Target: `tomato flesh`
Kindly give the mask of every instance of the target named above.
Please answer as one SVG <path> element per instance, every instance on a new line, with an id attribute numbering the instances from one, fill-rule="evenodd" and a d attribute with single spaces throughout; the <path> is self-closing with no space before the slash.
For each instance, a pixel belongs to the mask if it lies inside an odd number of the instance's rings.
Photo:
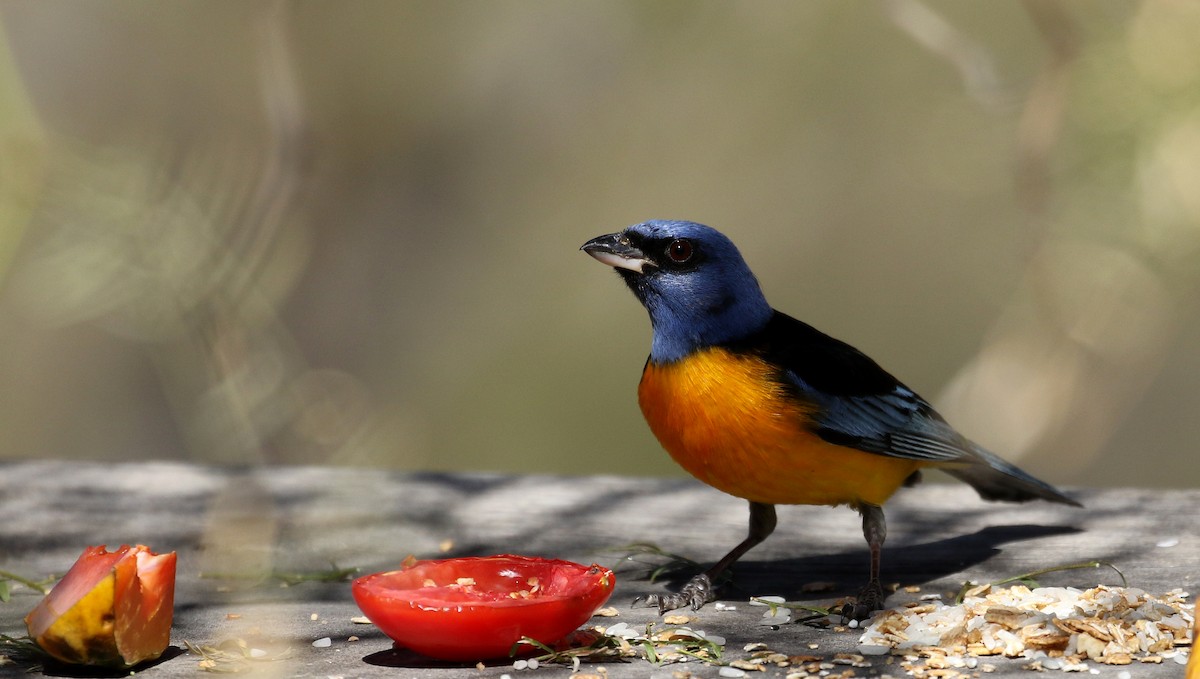
<path id="1" fill-rule="evenodd" d="M 88 547 L 62 579 L 25 618 L 30 637 L 48 654 L 65 663 L 127 668 L 158 658 L 168 646 L 172 622 L 176 559 L 176 553 L 155 554 L 143 545 L 123 546 L 109 553 L 105 546 Z"/>
<path id="2" fill-rule="evenodd" d="M 515 642 L 525 636 L 550 645 L 571 633 L 608 600 L 616 581 L 612 571 L 594 564 L 587 566 L 567 561 L 508 555 L 418 561 L 400 570 L 373 574 L 356 579 L 352 586 L 354 598 L 367 617 L 399 645 L 430 657 L 447 660 L 468 661 L 508 656 Z"/>

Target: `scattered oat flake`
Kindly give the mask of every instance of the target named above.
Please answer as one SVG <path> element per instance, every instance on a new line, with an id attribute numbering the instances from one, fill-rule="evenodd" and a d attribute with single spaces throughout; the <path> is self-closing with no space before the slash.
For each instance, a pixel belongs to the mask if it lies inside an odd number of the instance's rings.
<path id="1" fill-rule="evenodd" d="M 1177 546 L 1180 542 L 1179 538 L 1173 537 L 1161 539 L 1156 543 L 1156 547 L 1161 548 L 1169 548 Z"/>
<path id="2" fill-rule="evenodd" d="M 227 621 L 228 620 L 237 620 L 242 618 L 244 614 L 234 613 L 227 613 L 225 617 Z"/>
<path id="3" fill-rule="evenodd" d="M 793 664 L 801 664 L 817 662 L 821 661 L 821 656 L 813 655 L 793 655 L 788 657 L 788 661 Z"/>
<path id="4" fill-rule="evenodd" d="M 864 655 L 882 655 L 881 649 L 904 652 L 908 671 L 919 676 L 943 676 L 931 672 L 964 668 L 971 656 L 1002 656 L 1027 659 L 1026 668 L 1092 673 L 1091 663 L 1127 665 L 1133 662 L 1159 662 L 1175 646 L 1188 643 L 1188 631 L 1194 623 L 1194 608 L 1185 602 L 1186 595 L 1179 589 L 1157 597 L 1137 588 L 1100 586 L 1086 590 L 1058 587 L 1031 589 L 1017 585 L 996 591 L 987 586 L 972 588 L 960 606 L 933 601 L 882 611 L 874 617 L 859 639 L 858 651 Z M 990 671 L 980 664 L 978 671 Z"/>
<path id="5" fill-rule="evenodd" d="M 457 578 L 455 584 L 459 586 L 466 587 L 474 586 L 476 583 L 474 578 L 468 577 L 463 577 L 461 578 Z"/>
<path id="6" fill-rule="evenodd" d="M 771 595 L 753 597 L 748 603 L 753 606 L 763 606 L 780 605 L 786 603 L 786 598 L 781 596 Z"/>
<path id="7" fill-rule="evenodd" d="M 319 620 L 319 614 L 317 613 L 311 613 L 310 615 L 310 619 L 311 621 L 315 621 Z"/>
<path id="8" fill-rule="evenodd" d="M 917 593 L 921 591 L 921 587 L 916 585 L 909 585 L 902 588 L 904 592 L 911 593 Z"/>
<path id="9" fill-rule="evenodd" d="M 365 616 L 356 616 L 351 618 L 351 622 L 355 624 L 372 624 L 370 620 Z"/>
<path id="10" fill-rule="evenodd" d="M 696 618 L 685 615 L 667 615 L 663 617 L 663 622 L 668 625 L 686 625 L 694 621 Z"/>
<path id="11" fill-rule="evenodd" d="M 620 615 L 619 610 L 615 607 L 609 606 L 598 609 L 593 615 L 599 617 L 616 617 Z"/>
<path id="12" fill-rule="evenodd" d="M 441 553 L 445 553 L 450 551 L 454 546 L 454 541 L 450 539 L 444 539 L 439 543 L 438 548 Z"/>
<path id="13" fill-rule="evenodd" d="M 359 636 L 353 635 L 352 635 L 347 638 L 347 642 L 356 642 L 360 640 Z"/>

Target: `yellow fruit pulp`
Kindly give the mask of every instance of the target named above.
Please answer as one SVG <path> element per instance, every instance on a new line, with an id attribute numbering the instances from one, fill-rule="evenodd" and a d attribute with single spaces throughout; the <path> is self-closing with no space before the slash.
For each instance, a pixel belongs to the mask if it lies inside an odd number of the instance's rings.
<path id="1" fill-rule="evenodd" d="M 43 634 L 35 640 L 42 649 L 54 657 L 67 663 L 97 665 L 125 665 L 118 648 L 115 633 L 115 574 L 109 572 L 95 587 L 68 610 L 59 616 Z"/>

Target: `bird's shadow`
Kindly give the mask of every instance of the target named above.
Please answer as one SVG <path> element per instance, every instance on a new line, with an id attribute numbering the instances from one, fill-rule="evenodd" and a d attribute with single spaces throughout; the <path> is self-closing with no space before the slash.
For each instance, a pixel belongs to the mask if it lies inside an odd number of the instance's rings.
<path id="1" fill-rule="evenodd" d="M 854 595 L 867 579 L 868 555 L 864 544 L 863 549 L 765 561 L 738 561 L 733 580 L 721 587 L 722 598 L 741 598 L 768 594 L 782 596 L 791 601 Z M 906 585 L 921 585 L 947 577 L 981 563 L 999 554 L 1002 545 L 1051 536 L 1078 533 L 1083 529 L 1070 526 L 1026 525 L 988 526 L 974 533 L 923 543 L 883 548 L 881 579 L 885 582 L 900 582 Z M 678 589 L 693 573 L 674 573 L 664 579 L 669 589 Z M 829 583 L 828 587 L 812 590 L 811 583 Z"/>
<path id="2" fill-rule="evenodd" d="M 466 662 L 458 661 L 441 660 L 429 657 L 399 646 L 394 647 L 366 655 L 361 659 L 364 663 L 377 666 L 398 668 L 417 669 L 476 669 L 481 665 L 488 667 L 503 666 L 512 666 L 515 657 Z M 529 655 L 529 653 L 517 654 L 515 658 Z"/>

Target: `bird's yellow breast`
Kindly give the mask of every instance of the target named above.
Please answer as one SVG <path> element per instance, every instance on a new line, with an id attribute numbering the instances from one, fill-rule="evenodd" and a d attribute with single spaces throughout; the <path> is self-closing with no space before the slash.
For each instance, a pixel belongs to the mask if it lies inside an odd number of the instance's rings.
<path id="1" fill-rule="evenodd" d="M 652 431 L 674 460 L 700 480 L 730 494 L 753 501 L 772 504 L 882 504 L 920 463 L 833 445 L 813 434 L 808 425 L 818 406 L 798 400 L 779 384 L 770 365 L 760 358 L 713 348 L 699 351 L 680 361 L 664 364 L 647 363 L 639 387 L 639 404 Z"/>

